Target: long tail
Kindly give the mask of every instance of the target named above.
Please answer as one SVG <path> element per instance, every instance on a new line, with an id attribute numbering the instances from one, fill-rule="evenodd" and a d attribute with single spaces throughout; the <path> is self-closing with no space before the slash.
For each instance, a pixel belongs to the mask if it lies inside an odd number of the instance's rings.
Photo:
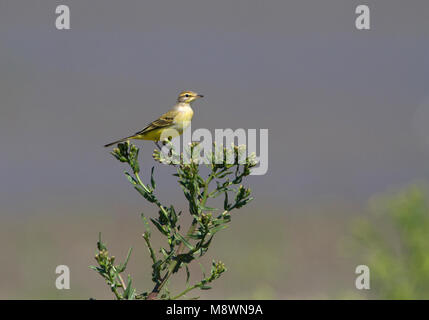
<path id="1" fill-rule="evenodd" d="M 126 141 L 133 138 L 133 136 L 128 136 L 130 137 L 123 138 L 119 140 L 112 142 L 108 144 L 104 145 L 104 147 L 108 147 L 118 143 Z"/>

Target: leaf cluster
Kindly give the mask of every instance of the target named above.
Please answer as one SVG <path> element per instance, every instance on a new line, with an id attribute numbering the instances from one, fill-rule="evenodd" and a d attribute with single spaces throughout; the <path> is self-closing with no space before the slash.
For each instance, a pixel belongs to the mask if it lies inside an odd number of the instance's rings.
<path id="1" fill-rule="evenodd" d="M 104 278 L 114 294 L 115 294 L 116 298 L 120 300 L 124 299 L 131 300 L 135 299 L 136 290 L 132 286 L 132 281 L 130 275 L 128 275 L 127 283 L 126 285 L 121 275 L 125 270 L 127 266 L 132 250 L 130 247 L 125 262 L 115 265 L 116 256 L 110 256 L 106 246 L 101 239 L 101 232 L 97 244 L 98 253 L 94 256 L 99 266 L 90 266 L 90 268 L 96 271 Z"/>
<path id="2" fill-rule="evenodd" d="M 152 261 L 152 279 L 154 286 L 152 290 L 141 293 L 132 297 L 144 299 L 175 299 L 183 296 L 188 292 L 196 288 L 205 290 L 210 288 L 207 284 L 219 278 L 226 269 L 223 263 L 213 261 L 210 275 L 206 277 L 203 271 L 203 279 L 193 285 L 189 285 L 190 272 L 188 266 L 191 262 L 203 256 L 208 250 L 215 235 L 221 230 L 227 227 L 231 221 L 231 211 L 243 207 L 252 200 L 251 190 L 242 185 L 243 179 L 250 175 L 251 169 L 256 165 L 255 156 L 245 157 L 245 146 L 231 146 L 231 148 L 215 148 L 215 152 L 209 154 L 201 161 L 201 152 L 198 143 L 191 143 L 182 154 L 177 153 L 170 141 L 165 140 L 163 150 L 155 150 L 153 154 L 154 160 L 162 164 L 167 164 L 176 168 L 175 176 L 188 203 L 189 213 L 192 217 L 192 222 L 186 233 L 181 230 L 180 219 L 182 213 L 177 211 L 172 204 L 164 205 L 156 193 L 156 186 L 153 166 L 150 175 L 150 183 L 145 184 L 139 176 L 140 168 L 138 159 L 139 149 L 129 142 L 121 143 L 112 151 L 112 155 L 118 160 L 129 165 L 131 172 L 124 172 L 129 181 L 140 195 L 157 208 L 158 215 L 148 220 L 142 213 L 142 217 L 146 231 L 142 234 Z M 115 282 L 118 278 L 112 263 L 102 247 L 98 247 L 99 251 L 96 257 L 99 267 L 95 268 L 106 280 L 110 286 L 117 288 L 122 284 Z M 167 286 L 170 277 L 183 268 L 187 274 L 186 289 L 181 293 L 172 297 Z M 155 250 L 151 242 L 152 233 L 149 221 L 166 241 L 167 245 Z M 208 201 L 223 195 L 223 210 L 208 206 Z M 209 173 L 204 175 L 201 171 L 201 162 L 205 162 Z M 124 294 L 116 298 L 130 298 Z"/>

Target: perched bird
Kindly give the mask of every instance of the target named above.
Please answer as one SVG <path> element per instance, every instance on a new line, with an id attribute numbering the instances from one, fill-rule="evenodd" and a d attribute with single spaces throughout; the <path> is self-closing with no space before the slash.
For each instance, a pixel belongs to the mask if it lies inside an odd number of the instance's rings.
<path id="1" fill-rule="evenodd" d="M 159 149 L 159 146 L 157 142 L 163 139 L 177 136 L 182 134 L 184 130 L 188 127 L 193 116 L 193 111 L 190 104 L 197 99 L 204 96 L 191 91 L 183 91 L 178 96 L 176 105 L 170 110 L 161 116 L 156 120 L 147 125 L 145 128 L 135 134 L 113 142 L 105 145 L 105 148 L 115 144 L 132 139 L 150 140 L 155 142 Z M 162 137 L 166 130 L 169 130 L 167 137 Z"/>

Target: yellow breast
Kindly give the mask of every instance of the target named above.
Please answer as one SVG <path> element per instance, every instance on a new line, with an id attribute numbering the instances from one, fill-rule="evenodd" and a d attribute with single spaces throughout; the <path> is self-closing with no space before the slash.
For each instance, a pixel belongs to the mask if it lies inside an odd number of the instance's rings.
<path id="1" fill-rule="evenodd" d="M 181 133 L 189 126 L 192 119 L 194 113 L 191 107 L 188 106 L 184 107 L 180 106 L 179 108 L 178 106 L 178 112 L 174 119 L 174 123 L 173 127 Z"/>

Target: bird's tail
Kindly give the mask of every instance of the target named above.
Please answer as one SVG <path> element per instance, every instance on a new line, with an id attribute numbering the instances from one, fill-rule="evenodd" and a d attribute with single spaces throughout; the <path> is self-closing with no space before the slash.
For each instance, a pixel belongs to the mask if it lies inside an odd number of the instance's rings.
<path id="1" fill-rule="evenodd" d="M 105 145 L 104 146 L 104 147 L 108 147 L 118 143 L 126 141 L 133 138 L 133 136 L 128 136 L 130 137 L 123 138 L 119 140 L 109 143 Z"/>

